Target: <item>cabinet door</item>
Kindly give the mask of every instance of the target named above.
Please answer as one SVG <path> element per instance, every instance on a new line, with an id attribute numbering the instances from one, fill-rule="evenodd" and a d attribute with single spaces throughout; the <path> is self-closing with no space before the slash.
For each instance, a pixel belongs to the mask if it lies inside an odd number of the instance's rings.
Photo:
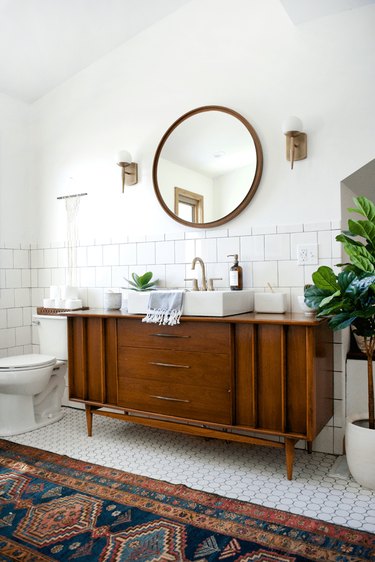
<path id="1" fill-rule="evenodd" d="M 311 328 L 302 326 L 262 324 L 236 325 L 236 424 L 283 434 L 290 433 L 307 434 L 309 396 L 307 390 L 309 381 L 313 376 L 313 366 L 314 354 Z"/>
<path id="2" fill-rule="evenodd" d="M 69 397 L 73 400 L 86 401 L 101 404 L 117 404 L 117 328 L 115 319 L 95 317 L 69 317 L 68 322 L 68 347 Z"/>

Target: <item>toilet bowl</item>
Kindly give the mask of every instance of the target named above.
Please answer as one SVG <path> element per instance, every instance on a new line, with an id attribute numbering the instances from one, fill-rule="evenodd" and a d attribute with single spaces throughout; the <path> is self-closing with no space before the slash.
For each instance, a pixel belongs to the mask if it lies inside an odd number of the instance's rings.
<path id="1" fill-rule="evenodd" d="M 0 359 L 0 436 L 10 436 L 34 430 L 59 420 L 63 417 L 61 402 L 65 387 L 65 375 L 67 368 L 67 350 L 66 317 L 52 316 L 34 316 L 33 321 L 38 327 L 40 354 L 34 354 L 5 357 Z"/>

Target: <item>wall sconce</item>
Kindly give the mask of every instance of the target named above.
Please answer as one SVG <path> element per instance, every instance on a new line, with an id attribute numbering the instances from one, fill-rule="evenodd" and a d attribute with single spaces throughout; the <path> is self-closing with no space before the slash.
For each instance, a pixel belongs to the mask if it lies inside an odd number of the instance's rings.
<path id="1" fill-rule="evenodd" d="M 303 128 L 302 121 L 297 117 L 293 116 L 288 118 L 284 121 L 282 129 L 286 137 L 286 159 L 291 162 L 291 169 L 293 169 L 294 161 L 305 159 L 307 156 L 307 136 L 305 133 L 301 132 Z"/>
<path id="2" fill-rule="evenodd" d="M 122 193 L 124 193 L 124 189 L 125 185 L 130 186 L 134 185 L 138 183 L 138 164 L 132 161 L 132 157 L 130 153 L 125 150 L 121 150 L 118 154 L 118 161 L 117 165 L 122 168 Z"/>

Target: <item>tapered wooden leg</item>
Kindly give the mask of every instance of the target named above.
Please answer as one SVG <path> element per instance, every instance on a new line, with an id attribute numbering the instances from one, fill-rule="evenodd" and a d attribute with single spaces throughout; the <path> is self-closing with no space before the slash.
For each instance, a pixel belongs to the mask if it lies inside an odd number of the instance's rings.
<path id="1" fill-rule="evenodd" d="M 297 441 L 296 439 L 289 438 L 285 438 L 285 448 L 286 460 L 287 476 L 288 480 L 292 480 L 293 475 L 293 471 L 294 453 L 295 452 L 294 448 Z"/>
<path id="2" fill-rule="evenodd" d="M 87 433 L 90 438 L 92 435 L 92 425 L 93 417 L 92 408 L 91 406 L 86 404 L 85 407 L 86 414 L 87 432 Z"/>
<path id="3" fill-rule="evenodd" d="M 307 441 L 307 450 L 308 454 L 312 454 L 312 441 Z"/>

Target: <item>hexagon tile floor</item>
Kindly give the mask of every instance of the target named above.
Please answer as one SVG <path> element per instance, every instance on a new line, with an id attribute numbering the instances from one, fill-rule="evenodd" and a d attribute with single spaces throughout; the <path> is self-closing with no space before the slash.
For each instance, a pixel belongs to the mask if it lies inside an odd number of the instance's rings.
<path id="1" fill-rule="evenodd" d="M 296 450 L 293 481 L 286 480 L 284 454 L 282 450 L 211 440 L 164 431 L 94 415 L 93 437 L 87 438 L 85 415 L 82 410 L 66 408 L 63 420 L 41 429 L 9 438 L 12 441 L 32 446 L 86 461 L 174 483 L 182 483 L 192 488 L 243 500 L 375 533 L 375 492 L 363 488 L 350 478 L 329 476 L 337 457 L 317 452 L 309 455 L 304 451 Z"/>

